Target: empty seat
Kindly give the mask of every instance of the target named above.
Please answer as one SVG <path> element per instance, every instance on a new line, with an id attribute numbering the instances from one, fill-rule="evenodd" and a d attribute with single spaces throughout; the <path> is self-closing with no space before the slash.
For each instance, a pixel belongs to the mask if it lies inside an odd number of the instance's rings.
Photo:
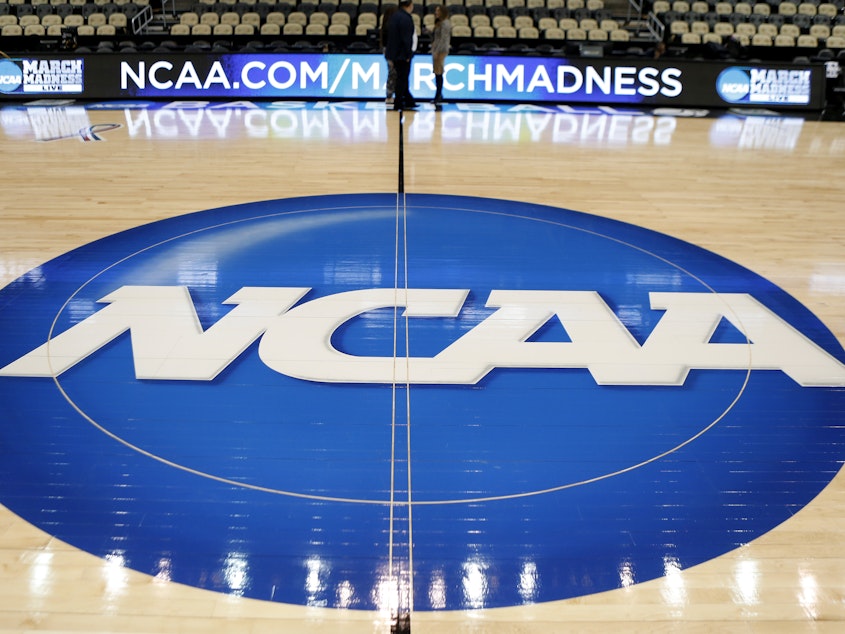
<path id="1" fill-rule="evenodd" d="M 327 13 L 319 11 L 314 11 L 309 17 L 309 24 L 317 24 L 322 25 L 327 27 L 330 22 L 329 16 Z"/>
<path id="2" fill-rule="evenodd" d="M 809 29 L 809 35 L 813 36 L 820 40 L 825 40 L 831 35 L 829 26 L 822 24 L 812 24 Z"/>
<path id="3" fill-rule="evenodd" d="M 250 12 L 246 12 L 241 15 L 241 24 L 247 24 L 252 25 L 255 29 L 259 28 L 262 22 L 261 16 L 256 12 L 252 11 Z"/>
<path id="4" fill-rule="evenodd" d="M 831 18 L 835 18 L 838 14 L 838 10 L 836 4 L 824 2 L 818 5 L 817 11 L 819 15 L 824 15 Z"/>
<path id="5" fill-rule="evenodd" d="M 104 13 L 93 13 L 88 16 L 86 23 L 96 28 L 103 25 L 107 24 L 107 19 Z"/>
<path id="6" fill-rule="evenodd" d="M 690 32 L 695 33 L 702 35 L 710 32 L 710 27 L 708 23 L 703 21 L 693 21 L 690 26 Z"/>
<path id="7" fill-rule="evenodd" d="M 778 34 L 779 30 L 775 25 L 768 23 L 762 23 L 757 26 L 757 33 L 760 34 L 765 35 L 772 39 Z"/>
<path id="8" fill-rule="evenodd" d="M 62 17 L 54 14 L 48 14 L 41 17 L 41 24 L 47 28 L 51 26 L 58 25 L 62 25 Z"/>
<path id="9" fill-rule="evenodd" d="M 513 21 L 513 26 L 518 30 L 528 27 L 533 27 L 534 25 L 533 18 L 530 16 L 516 16 Z"/>
<path id="10" fill-rule="evenodd" d="M 304 27 L 308 22 L 308 16 L 304 12 L 300 11 L 293 11 L 287 15 L 286 20 L 286 24 L 299 24 Z M 360 23 L 360 16 L 359 21 Z"/>
<path id="11" fill-rule="evenodd" d="M 281 26 L 276 23 L 264 23 L 260 28 L 260 35 L 281 35 Z"/>

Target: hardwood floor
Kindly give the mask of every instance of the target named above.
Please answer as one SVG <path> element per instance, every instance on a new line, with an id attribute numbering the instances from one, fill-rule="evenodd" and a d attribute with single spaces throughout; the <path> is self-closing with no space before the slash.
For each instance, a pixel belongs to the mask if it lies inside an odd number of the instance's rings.
<path id="1" fill-rule="evenodd" d="M 403 124 L 405 183 L 407 193 L 461 195 L 550 205 L 623 221 L 692 243 L 749 269 L 777 285 L 811 310 L 841 342 L 845 341 L 845 124 L 792 117 L 731 115 L 704 117 L 620 113 L 584 108 L 568 111 L 474 107 L 408 113 Z M 0 287 L 76 247 L 134 227 L 197 211 L 257 201 L 324 194 L 396 193 L 398 172 L 399 114 L 364 107 L 322 108 L 92 110 L 41 106 L 0 109 L 0 133 L 5 189 L 0 206 Z M 438 633 L 595 632 L 839 632 L 845 622 L 845 480 L 840 472 L 816 498 L 776 528 L 736 550 L 684 571 L 667 568 L 663 577 L 609 591 L 558 601 L 492 609 L 413 612 L 413 631 Z M 390 619 L 382 613 L 286 605 L 191 587 L 141 573 L 69 546 L 3 508 L 0 512 L 0 632 L 196 633 L 227 632 L 388 632 Z M 101 141 L 81 141 L 78 129 L 99 124 Z"/>

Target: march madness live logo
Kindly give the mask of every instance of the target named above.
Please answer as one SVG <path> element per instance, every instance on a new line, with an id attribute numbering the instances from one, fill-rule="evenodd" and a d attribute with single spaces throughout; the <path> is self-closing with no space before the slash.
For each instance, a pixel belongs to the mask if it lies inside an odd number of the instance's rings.
<path id="1" fill-rule="evenodd" d="M 43 59 L 39 60 L 23 59 L 9 59 L 0 61 L 0 92 L 7 93 L 82 93 L 84 85 L 84 63 L 82 59 Z"/>

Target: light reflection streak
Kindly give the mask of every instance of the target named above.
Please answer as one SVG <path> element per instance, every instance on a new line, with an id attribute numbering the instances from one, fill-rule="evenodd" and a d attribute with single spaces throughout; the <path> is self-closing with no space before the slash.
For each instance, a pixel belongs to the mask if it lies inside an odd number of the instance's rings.
<path id="1" fill-rule="evenodd" d="M 734 574 L 734 587 L 733 589 L 734 601 L 745 606 L 749 606 L 758 604 L 760 600 L 759 595 L 759 585 L 760 575 L 758 562 L 750 560 L 743 560 L 738 562 Z"/>
<path id="2" fill-rule="evenodd" d="M 223 577 L 231 593 L 241 596 L 248 585 L 249 581 L 249 577 L 248 572 L 249 568 L 246 556 L 240 553 L 229 553 L 226 558 L 223 568 Z"/>
<path id="3" fill-rule="evenodd" d="M 337 607 L 344 609 L 350 608 L 355 602 L 355 590 L 353 585 L 347 579 L 338 584 L 336 595 L 337 593 Z"/>
<path id="4" fill-rule="evenodd" d="M 625 560 L 619 566 L 618 571 L 621 587 L 628 588 L 636 583 L 633 562 Z"/>
<path id="5" fill-rule="evenodd" d="M 520 578 L 518 590 L 521 597 L 524 603 L 534 603 L 537 599 L 539 588 L 539 580 L 537 567 L 535 562 L 529 561 L 523 563 L 522 569 L 520 573 Z"/>
<path id="6" fill-rule="evenodd" d="M 155 582 L 164 583 L 171 581 L 172 577 L 172 560 L 168 557 L 161 557 L 157 565 L 158 571 L 154 576 Z"/>
<path id="7" fill-rule="evenodd" d="M 810 288 L 813 292 L 830 294 L 845 295 L 845 268 L 841 264 L 831 263 L 825 264 L 818 264 L 810 277 Z"/>
<path id="8" fill-rule="evenodd" d="M 430 605 L 432 609 L 444 609 L 446 606 L 446 584 L 445 577 L 442 570 L 438 570 L 434 574 L 429 586 L 428 595 Z"/>
<path id="9" fill-rule="evenodd" d="M 126 561 L 123 552 L 115 551 L 106 556 L 101 569 L 101 573 L 105 584 L 105 598 L 108 608 L 114 609 L 114 603 L 126 592 L 128 585 L 128 575 L 125 567 Z"/>
<path id="10" fill-rule="evenodd" d="M 819 606 L 819 591 L 818 582 L 816 576 L 802 568 L 799 571 L 799 581 L 800 591 L 797 598 L 801 606 L 809 617 L 814 620 L 818 618 Z"/>
<path id="11" fill-rule="evenodd" d="M 326 590 L 325 577 L 328 571 L 328 567 L 319 557 L 313 557 L 306 561 L 306 566 L 307 572 L 305 582 L 305 589 L 307 596 L 307 605 L 312 606 L 317 606 L 325 604 L 325 599 L 320 597 Z"/>
<path id="12" fill-rule="evenodd" d="M 52 568 L 53 560 L 53 552 L 43 551 L 37 554 L 33 563 L 30 569 L 29 578 L 29 592 L 30 596 L 41 598 L 47 597 L 51 590 L 53 574 Z"/>
<path id="13" fill-rule="evenodd" d="M 478 561 L 468 561 L 463 564 L 463 576 L 462 583 L 464 594 L 464 599 L 465 607 L 470 608 L 483 608 L 489 591 L 486 575 L 486 570 L 487 566 L 482 562 Z"/>
<path id="14" fill-rule="evenodd" d="M 680 563 L 675 557 L 668 556 L 664 558 L 664 571 L 663 588 L 661 593 L 665 602 L 671 606 L 680 607 L 684 606 L 687 602 L 687 593 Z"/>
<path id="15" fill-rule="evenodd" d="M 377 607 L 378 612 L 387 617 L 397 614 L 399 606 L 398 602 L 399 590 L 398 579 L 383 569 L 378 582 L 373 590 L 373 601 Z"/>

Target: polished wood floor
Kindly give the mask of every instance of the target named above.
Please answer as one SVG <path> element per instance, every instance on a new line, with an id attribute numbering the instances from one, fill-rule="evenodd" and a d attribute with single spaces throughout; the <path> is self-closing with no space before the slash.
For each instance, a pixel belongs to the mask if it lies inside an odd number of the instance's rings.
<path id="1" fill-rule="evenodd" d="M 488 111 L 477 109 L 408 113 L 404 127 L 405 186 L 408 192 L 472 195 L 548 204 L 619 219 L 687 240 L 755 271 L 797 297 L 845 343 L 845 124 L 778 117 L 630 116 L 601 112 Z M 189 109 L 85 111 L 43 107 L 0 110 L 0 130 L 4 191 L 0 203 L 0 283 L 7 284 L 34 267 L 77 246 L 137 225 L 189 212 L 259 200 L 324 193 L 396 192 L 399 115 L 374 109 Z M 556 603 L 465 613 L 423 613 L 414 615 L 414 632 L 447 633 L 650 632 L 841 632 L 845 626 L 845 475 L 840 473 L 816 500 L 776 529 L 738 550 L 684 572 L 610 592 Z M 309 632 L 387 632 L 390 626 L 372 614 L 263 603 L 177 585 L 128 570 L 61 543 L 0 508 L 0 632 L 230 633 Z M 112 123 L 99 129 L 100 141 L 83 142 L 75 131 L 85 126 Z"/>

